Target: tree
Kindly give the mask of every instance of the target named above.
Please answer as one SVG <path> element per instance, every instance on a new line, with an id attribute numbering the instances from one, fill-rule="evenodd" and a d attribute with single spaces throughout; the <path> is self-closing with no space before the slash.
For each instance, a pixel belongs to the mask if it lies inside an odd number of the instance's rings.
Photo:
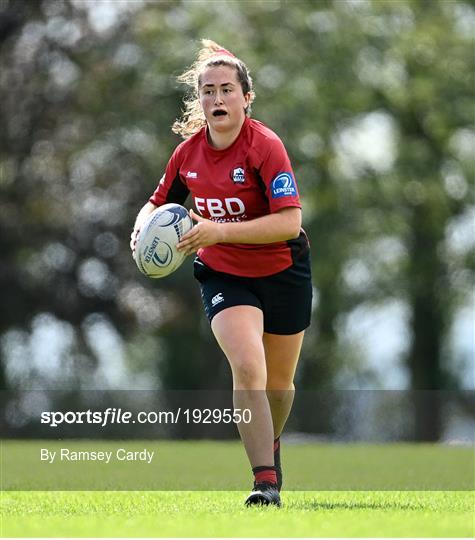
<path id="1" fill-rule="evenodd" d="M 258 94 L 253 113 L 281 135 L 290 153 L 304 201 L 304 223 L 312 245 L 316 305 L 313 326 L 309 329 L 298 375 L 300 389 L 336 388 L 350 379 L 365 386 L 378 383 L 360 352 L 342 343 L 342 322 L 360 306 L 371 308 L 396 300 L 408 307 L 410 344 L 406 360 L 412 389 L 433 391 L 458 387 L 458 374 L 447 351 L 447 332 L 473 273 L 473 249 L 453 255 L 447 236 L 450 226 L 470 211 L 473 162 L 465 148 L 473 144 L 471 29 L 465 21 L 474 15 L 472 6 L 462 2 L 377 1 L 357 3 L 340 1 L 256 2 L 207 2 L 118 3 L 107 13 L 73 1 L 27 3 L 8 0 L 0 7 L 0 61 L 1 65 L 0 138 L 0 292 L 5 309 L 0 320 L 1 384 L 22 387 L 27 379 L 11 374 L 14 353 L 28 356 L 21 344 L 30 339 L 37 320 L 64 323 L 73 336 L 63 356 L 72 366 L 62 378 L 52 371 L 29 369 L 27 380 L 75 387 L 101 382 L 103 359 L 92 337 L 94 327 L 115 336 L 123 348 L 125 378 L 130 386 L 161 384 L 170 388 L 221 388 L 230 384 L 230 373 L 201 312 L 199 294 L 190 276 L 190 262 L 164 282 L 145 280 L 136 271 L 128 249 L 128 236 L 136 213 L 154 188 L 178 139 L 168 129 L 179 113 L 182 91 L 172 78 L 191 62 L 199 37 L 210 37 L 233 50 L 251 66 Z M 438 439 L 442 430 L 443 409 L 415 406 L 414 431 L 419 439 Z M 324 428 L 333 430 L 330 410 Z M 363 276 L 356 285 L 353 277 L 357 268 Z"/>

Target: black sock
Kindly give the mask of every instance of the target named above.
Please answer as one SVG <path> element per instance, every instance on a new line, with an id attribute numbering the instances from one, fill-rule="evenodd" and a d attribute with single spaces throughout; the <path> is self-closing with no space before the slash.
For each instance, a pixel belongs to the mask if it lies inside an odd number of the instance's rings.
<path id="1" fill-rule="evenodd" d="M 282 472 L 280 454 L 280 436 L 274 440 L 274 463 L 276 472 L 277 480 L 277 485 L 280 492 L 282 485 Z"/>

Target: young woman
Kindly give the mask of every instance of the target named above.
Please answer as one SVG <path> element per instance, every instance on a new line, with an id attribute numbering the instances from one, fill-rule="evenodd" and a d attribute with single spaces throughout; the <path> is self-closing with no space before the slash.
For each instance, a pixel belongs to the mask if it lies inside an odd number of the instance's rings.
<path id="1" fill-rule="evenodd" d="M 194 273 L 200 284 L 204 308 L 217 341 L 229 361 L 233 377 L 235 408 L 251 410 L 252 420 L 249 424 L 239 423 L 238 428 L 254 473 L 254 487 L 245 504 L 280 504 L 282 477 L 280 458 L 280 436 L 292 406 L 294 391 L 293 381 L 305 330 L 310 322 L 312 291 L 308 240 L 301 226 L 301 208 L 296 182 L 286 150 L 277 135 L 261 123 L 250 118 L 250 107 L 254 97 L 251 78 L 245 64 L 228 51 L 210 40 L 203 40 L 197 61 L 178 79 L 191 87 L 192 95 L 185 101 L 186 109 L 182 119 L 175 122 L 172 130 L 185 138 L 172 155 L 156 190 L 138 215 L 131 237 L 131 247 L 134 252 L 137 235 L 144 220 L 157 206 L 171 202 L 182 204 L 190 193 L 195 209 L 189 212 L 197 223 L 177 246 L 187 254 L 195 252 Z"/>

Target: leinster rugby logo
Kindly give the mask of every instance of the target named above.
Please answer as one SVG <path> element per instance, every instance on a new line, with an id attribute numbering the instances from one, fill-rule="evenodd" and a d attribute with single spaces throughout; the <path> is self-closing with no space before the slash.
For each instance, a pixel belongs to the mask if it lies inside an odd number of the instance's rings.
<path id="1" fill-rule="evenodd" d="M 145 255 L 145 262 L 149 263 L 151 260 L 156 267 L 162 268 L 168 266 L 171 262 L 173 257 L 173 253 L 171 248 L 166 242 L 162 241 L 157 237 L 155 237 L 151 245 L 146 248 Z"/>
<path id="2" fill-rule="evenodd" d="M 272 198 L 278 198 L 286 196 L 296 196 L 297 194 L 296 186 L 293 177 L 291 173 L 283 172 L 285 173 L 281 173 L 274 178 L 271 185 L 271 194 Z"/>
<path id="3" fill-rule="evenodd" d="M 244 169 L 240 167 L 238 167 L 233 170 L 232 175 L 232 179 L 234 183 L 243 183 L 245 182 L 245 178 Z"/>

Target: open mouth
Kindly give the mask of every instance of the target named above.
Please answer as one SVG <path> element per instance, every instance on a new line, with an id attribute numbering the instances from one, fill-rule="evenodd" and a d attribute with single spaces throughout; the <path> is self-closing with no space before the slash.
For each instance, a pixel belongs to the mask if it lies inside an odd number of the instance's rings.
<path id="1" fill-rule="evenodd" d="M 223 116 L 227 115 L 227 112 L 223 110 L 217 110 L 212 113 L 214 117 Z"/>

